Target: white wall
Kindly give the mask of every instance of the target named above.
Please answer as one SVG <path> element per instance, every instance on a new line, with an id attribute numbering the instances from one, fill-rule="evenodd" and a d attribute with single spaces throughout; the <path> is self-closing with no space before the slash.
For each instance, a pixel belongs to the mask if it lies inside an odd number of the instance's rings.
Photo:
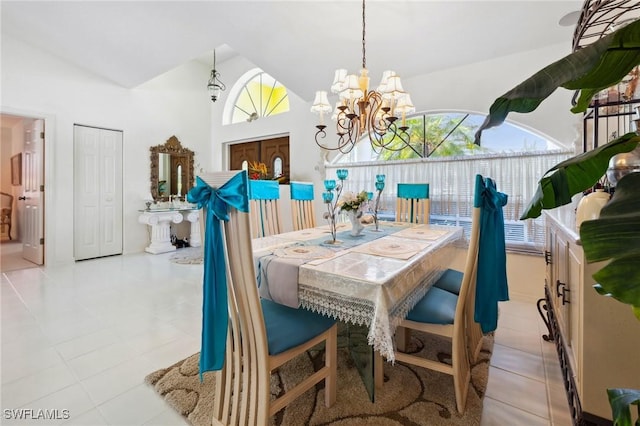
<path id="1" fill-rule="evenodd" d="M 147 242 L 148 234 L 144 227 L 137 222 L 138 210 L 144 207 L 142 197 L 149 191 L 149 146 L 163 144 L 171 135 L 176 135 L 184 145 L 196 152 L 196 160 L 208 167 L 207 161 L 211 158 L 210 141 L 211 103 L 205 89 L 209 71 L 205 66 L 195 62 L 189 63 L 132 90 L 128 90 L 58 59 L 46 53 L 3 34 L 2 39 L 2 112 L 46 118 L 45 165 L 46 216 L 45 220 L 46 264 L 73 261 L 73 196 L 72 192 L 73 172 L 73 124 L 80 124 L 124 131 L 123 167 L 124 179 L 124 253 L 142 251 Z"/>
<path id="2" fill-rule="evenodd" d="M 410 93 L 417 111 L 423 111 L 461 109 L 486 114 L 494 100 L 508 91 L 544 67 L 571 53 L 570 43 L 568 42 L 464 66 L 405 80 L 402 85 Z M 573 147 L 577 141 L 581 144 L 579 129 L 582 125 L 582 114 L 570 113 L 572 92 L 560 87 L 534 111 L 526 114 L 510 113 L 507 119 L 524 127 L 530 127 L 556 140 L 567 147 Z M 437 61 L 437 58 L 426 58 L 425 60 Z"/>

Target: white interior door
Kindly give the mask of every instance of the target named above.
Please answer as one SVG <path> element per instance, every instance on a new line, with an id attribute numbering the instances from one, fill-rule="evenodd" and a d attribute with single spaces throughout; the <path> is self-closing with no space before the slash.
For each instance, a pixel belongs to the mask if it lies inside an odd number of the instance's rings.
<path id="1" fill-rule="evenodd" d="M 80 260 L 122 253 L 122 131 L 74 125 L 74 258 Z"/>
<path id="2" fill-rule="evenodd" d="M 24 143 L 22 161 L 22 181 L 23 195 L 18 199 L 24 201 L 23 228 L 23 258 L 39 265 L 44 264 L 44 211 L 43 207 L 44 199 L 43 168 L 44 134 L 44 120 L 40 119 L 24 120 Z"/>

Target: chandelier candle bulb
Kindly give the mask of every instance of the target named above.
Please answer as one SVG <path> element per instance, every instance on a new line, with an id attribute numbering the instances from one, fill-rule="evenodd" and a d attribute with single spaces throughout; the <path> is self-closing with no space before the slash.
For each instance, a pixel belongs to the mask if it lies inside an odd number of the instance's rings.
<path id="1" fill-rule="evenodd" d="M 330 113 L 332 110 L 331 104 L 329 103 L 326 91 L 317 91 L 315 97 L 314 102 L 310 110 L 319 114 L 320 116 L 320 125 L 323 126 L 324 124 L 324 113 Z"/>
<path id="2" fill-rule="evenodd" d="M 348 71 L 345 69 L 339 69 L 335 71 L 334 80 L 331 87 L 331 92 L 335 94 L 342 92 L 344 88 L 347 75 Z"/>

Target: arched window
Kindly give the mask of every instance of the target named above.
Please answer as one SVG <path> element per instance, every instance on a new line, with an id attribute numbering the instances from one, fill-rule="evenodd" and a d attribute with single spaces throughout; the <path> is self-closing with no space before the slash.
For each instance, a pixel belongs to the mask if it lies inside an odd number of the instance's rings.
<path id="1" fill-rule="evenodd" d="M 550 168 L 573 154 L 571 150 L 538 132 L 508 122 L 483 132 L 481 147 L 473 144 L 475 132 L 485 118 L 480 114 L 455 111 L 417 114 L 407 120 L 412 146 L 398 151 L 375 152 L 366 139 L 361 140 L 350 153 L 337 155 L 326 168 L 327 179 L 335 179 L 336 169 L 345 168 L 349 169 L 349 177 L 345 182 L 345 189 L 352 191 L 374 191 L 375 174 L 386 174 L 386 185 L 380 199 L 383 218 L 394 218 L 397 183 L 410 182 L 424 182 L 430 184 L 430 222 L 437 224 L 451 224 L 470 229 L 473 197 L 472 188 L 475 175 L 480 174 L 495 179 L 498 189 L 508 195 L 509 201 L 504 210 L 506 240 L 509 249 L 539 252 L 544 243 L 544 218 L 520 222 L 519 218 L 537 188 L 537 180 Z"/>
<path id="2" fill-rule="evenodd" d="M 341 155 L 334 159 L 333 163 L 348 163 L 358 161 L 376 161 L 403 160 L 415 158 L 436 158 L 488 154 L 496 155 L 521 152 L 535 152 L 564 149 L 564 147 L 540 133 L 506 121 L 502 126 L 494 127 L 483 132 L 482 145 L 478 146 L 473 144 L 475 132 L 484 120 L 485 116 L 474 112 L 452 111 L 442 111 L 440 112 L 420 113 L 407 118 L 408 132 L 411 146 L 397 151 L 387 150 L 375 152 L 367 142 L 366 136 L 350 153 Z M 398 148 L 402 146 L 401 141 L 394 146 Z"/>
<path id="3" fill-rule="evenodd" d="M 223 124 L 230 124 L 244 122 L 250 122 L 260 118 L 274 115 L 289 111 L 289 102 L 286 88 L 280 83 L 272 77 L 258 68 L 249 71 L 239 78 L 231 90 L 225 106 Z"/>

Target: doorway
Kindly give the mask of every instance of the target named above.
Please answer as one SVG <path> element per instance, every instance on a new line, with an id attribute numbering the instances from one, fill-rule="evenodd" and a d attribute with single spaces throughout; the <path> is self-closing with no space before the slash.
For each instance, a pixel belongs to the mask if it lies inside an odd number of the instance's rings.
<path id="1" fill-rule="evenodd" d="M 0 145 L 0 190 L 3 194 L 3 225 L 0 231 L 0 268 L 2 272 L 40 266 L 44 264 L 44 126 L 45 119 L 5 113 L 0 113 L 1 130 Z"/>
<path id="2" fill-rule="evenodd" d="M 264 163 L 267 168 L 267 175 L 261 178 L 276 179 L 281 183 L 289 183 L 290 169 L 289 136 L 280 137 L 235 144 L 230 145 L 229 150 L 230 155 L 229 170 L 242 170 L 245 162 L 250 163 L 255 162 Z"/>

